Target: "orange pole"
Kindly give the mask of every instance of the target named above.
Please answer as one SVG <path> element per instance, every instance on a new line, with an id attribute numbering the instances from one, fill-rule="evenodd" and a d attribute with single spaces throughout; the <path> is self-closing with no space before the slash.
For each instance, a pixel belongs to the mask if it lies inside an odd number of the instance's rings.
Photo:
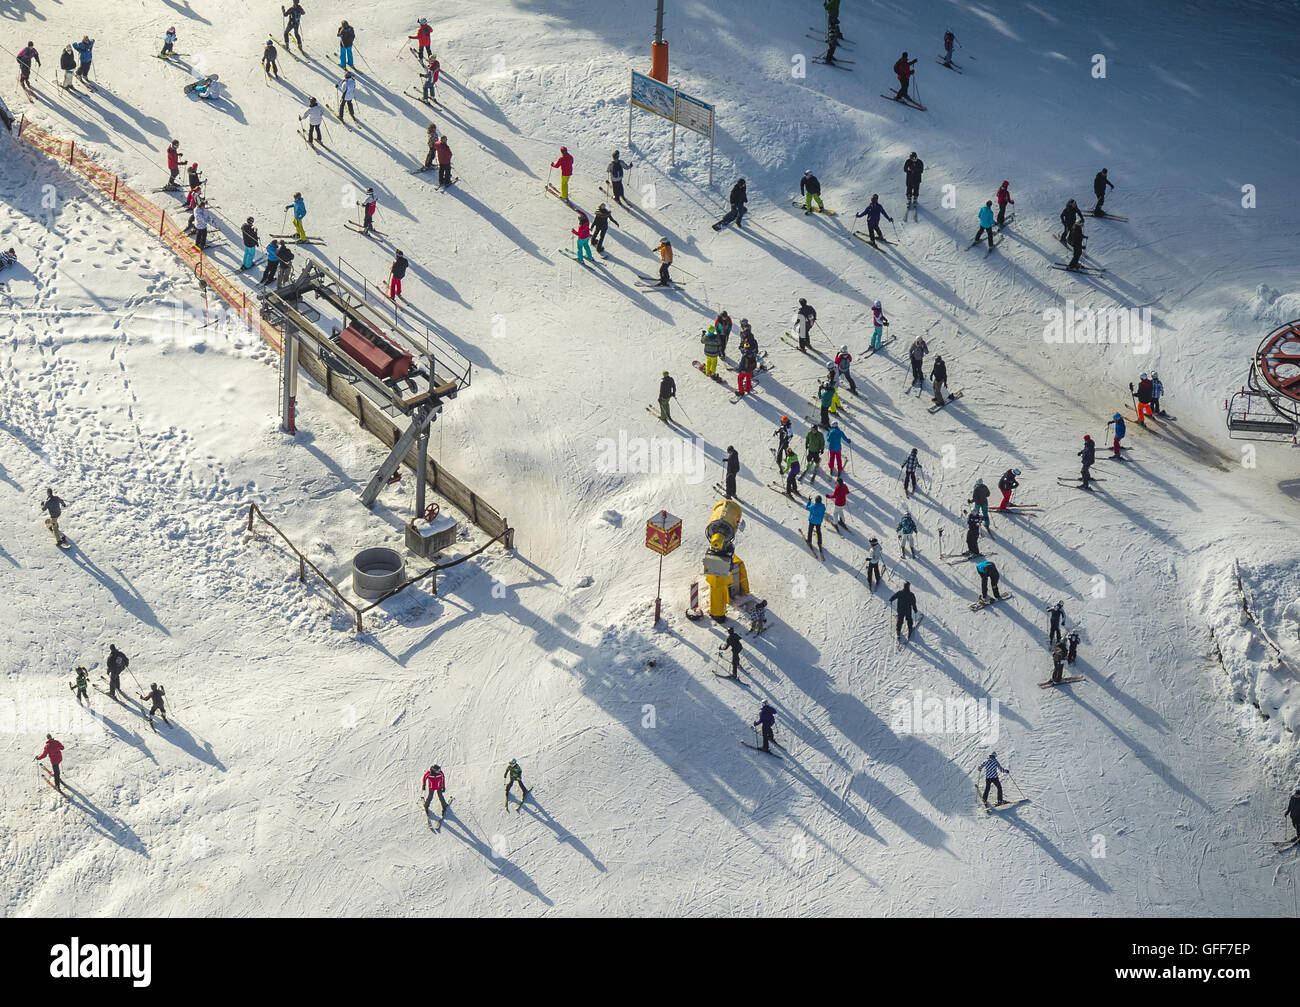
<path id="1" fill-rule="evenodd" d="M 652 42 L 652 59 L 650 76 L 663 83 L 667 83 L 668 77 L 668 51 L 669 47 L 666 41 Z"/>

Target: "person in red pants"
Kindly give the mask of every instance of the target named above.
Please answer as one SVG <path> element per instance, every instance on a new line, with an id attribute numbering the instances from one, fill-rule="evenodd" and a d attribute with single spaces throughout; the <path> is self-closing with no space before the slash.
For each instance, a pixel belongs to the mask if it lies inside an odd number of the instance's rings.
<path id="1" fill-rule="evenodd" d="M 1010 503 L 1012 493 L 1019 485 L 1016 478 L 1020 473 L 1020 469 L 1009 469 L 999 478 L 998 487 L 1002 492 L 1002 501 L 997 509 L 1004 512 Z"/>
<path id="2" fill-rule="evenodd" d="M 390 268 L 390 286 L 389 295 L 390 299 L 401 296 L 402 290 L 402 282 L 409 264 L 401 250 L 395 251 L 395 258 Z"/>
<path id="3" fill-rule="evenodd" d="M 737 396 L 752 392 L 752 385 L 753 373 L 757 365 L 756 357 L 752 352 L 746 351 L 742 355 L 738 364 L 737 381 Z"/>

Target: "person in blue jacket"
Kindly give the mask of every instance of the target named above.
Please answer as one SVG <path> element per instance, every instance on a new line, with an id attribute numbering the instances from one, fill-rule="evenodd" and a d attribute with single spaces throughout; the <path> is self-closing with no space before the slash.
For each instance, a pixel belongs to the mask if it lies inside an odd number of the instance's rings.
<path id="1" fill-rule="evenodd" d="M 262 285 L 268 284 L 274 280 L 278 269 L 278 250 L 276 240 L 271 240 L 266 247 L 267 258 L 266 265 L 263 275 L 260 281 Z"/>
<path id="2" fill-rule="evenodd" d="M 92 53 L 94 42 L 89 36 L 83 36 L 83 40 L 78 43 L 73 43 L 73 49 L 77 51 L 80 64 L 77 71 L 77 76 L 88 81 L 92 60 Z"/>
<path id="3" fill-rule="evenodd" d="M 805 504 L 809 523 L 807 537 L 808 544 L 812 549 L 812 539 L 815 531 L 817 538 L 817 547 L 820 551 L 822 547 L 822 525 L 826 511 L 826 507 L 821 496 L 817 495 L 814 501 Z"/>
<path id="4" fill-rule="evenodd" d="M 892 223 L 892 218 L 884 211 L 883 207 L 879 202 L 878 194 L 873 194 L 868 205 L 862 212 L 855 215 L 855 220 L 864 216 L 867 218 L 869 239 L 873 245 L 877 239 L 884 241 L 883 234 L 879 226 L 879 220 L 882 215 Z"/>
<path id="5" fill-rule="evenodd" d="M 838 426 L 838 423 L 832 423 L 826 437 L 826 442 L 829 453 L 828 460 L 828 471 L 831 476 L 835 475 L 837 471 L 842 474 L 844 470 L 842 452 L 844 443 L 852 443 L 843 433 Z"/>
<path id="6" fill-rule="evenodd" d="M 981 578 L 981 599 L 987 600 L 989 589 L 992 589 L 994 599 L 1000 600 L 1004 597 L 999 593 L 999 573 L 994 563 L 986 558 L 975 564 Z"/>
<path id="7" fill-rule="evenodd" d="M 1121 442 L 1126 433 L 1126 423 L 1119 412 L 1113 414 L 1112 420 L 1106 425 L 1114 427 L 1114 433 L 1112 446 L 1113 456 L 1115 459 L 1122 460 L 1121 449 Z"/>
<path id="8" fill-rule="evenodd" d="M 307 241 L 307 237 L 302 223 L 306 213 L 305 202 L 300 192 L 295 192 L 292 203 L 285 206 L 286 210 L 292 209 L 294 226 L 299 242 Z"/>
<path id="9" fill-rule="evenodd" d="M 995 216 L 992 207 L 992 200 L 988 200 L 978 213 L 979 229 L 971 245 L 978 244 L 982 237 L 987 233 L 988 248 L 993 249 L 993 228 L 995 221 Z"/>

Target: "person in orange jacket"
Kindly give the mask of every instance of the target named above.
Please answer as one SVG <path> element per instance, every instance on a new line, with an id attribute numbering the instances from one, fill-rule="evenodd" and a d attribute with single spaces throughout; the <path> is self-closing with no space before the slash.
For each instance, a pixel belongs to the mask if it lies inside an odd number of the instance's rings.
<path id="1" fill-rule="evenodd" d="M 661 258 L 661 263 L 658 286 L 667 286 L 671 285 L 669 270 L 673 260 L 672 248 L 668 238 L 661 236 L 660 243 L 654 250 Z"/>
<path id="2" fill-rule="evenodd" d="M 577 229 L 571 229 L 571 233 L 576 236 L 577 254 L 576 252 L 577 261 L 582 264 L 584 252 L 587 260 L 592 262 L 593 258 L 590 248 L 590 225 L 585 212 L 579 212 Z"/>
<path id="3" fill-rule="evenodd" d="M 567 151 L 567 147 L 561 146 L 559 159 L 551 164 L 552 169 L 558 167 L 561 172 L 560 198 L 568 202 L 568 192 L 569 180 L 573 170 L 573 156 Z"/>
<path id="4" fill-rule="evenodd" d="M 53 785 L 56 789 L 61 791 L 60 766 L 62 758 L 63 745 L 47 733 L 47 741 L 41 754 L 36 757 L 36 761 L 49 757 L 52 769 Z"/>

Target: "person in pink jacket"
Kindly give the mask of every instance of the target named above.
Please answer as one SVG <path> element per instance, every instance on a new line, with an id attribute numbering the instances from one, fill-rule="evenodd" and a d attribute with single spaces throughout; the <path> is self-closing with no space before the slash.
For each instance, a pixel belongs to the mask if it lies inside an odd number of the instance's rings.
<path id="1" fill-rule="evenodd" d="M 584 252 L 588 261 L 592 261 L 593 257 L 590 248 L 590 225 L 585 212 L 579 212 L 578 217 L 578 224 L 576 229 L 571 229 L 571 233 L 577 237 L 577 261 L 582 264 Z"/>
<path id="2" fill-rule="evenodd" d="M 47 741 L 41 754 L 36 757 L 36 762 L 48 757 L 51 763 L 54 788 L 61 791 L 60 766 L 62 758 L 63 745 L 47 733 Z"/>
<path id="3" fill-rule="evenodd" d="M 1014 205 L 1015 201 L 1010 197 L 1009 188 L 1009 181 L 1004 180 L 997 191 L 996 196 L 998 207 L 996 222 L 999 226 L 1005 225 L 1006 214 L 1008 205 Z"/>
<path id="4" fill-rule="evenodd" d="M 551 164 L 552 169 L 558 167 L 561 172 L 560 198 L 568 202 L 568 192 L 569 180 L 573 170 L 573 158 L 565 146 L 561 146 L 559 159 Z"/>
<path id="5" fill-rule="evenodd" d="M 439 765 L 434 764 L 423 776 L 422 789 L 428 792 L 425 801 L 426 814 L 435 793 L 436 793 L 440 802 L 442 813 L 444 817 L 448 806 L 444 797 L 445 783 L 445 777 Z"/>

